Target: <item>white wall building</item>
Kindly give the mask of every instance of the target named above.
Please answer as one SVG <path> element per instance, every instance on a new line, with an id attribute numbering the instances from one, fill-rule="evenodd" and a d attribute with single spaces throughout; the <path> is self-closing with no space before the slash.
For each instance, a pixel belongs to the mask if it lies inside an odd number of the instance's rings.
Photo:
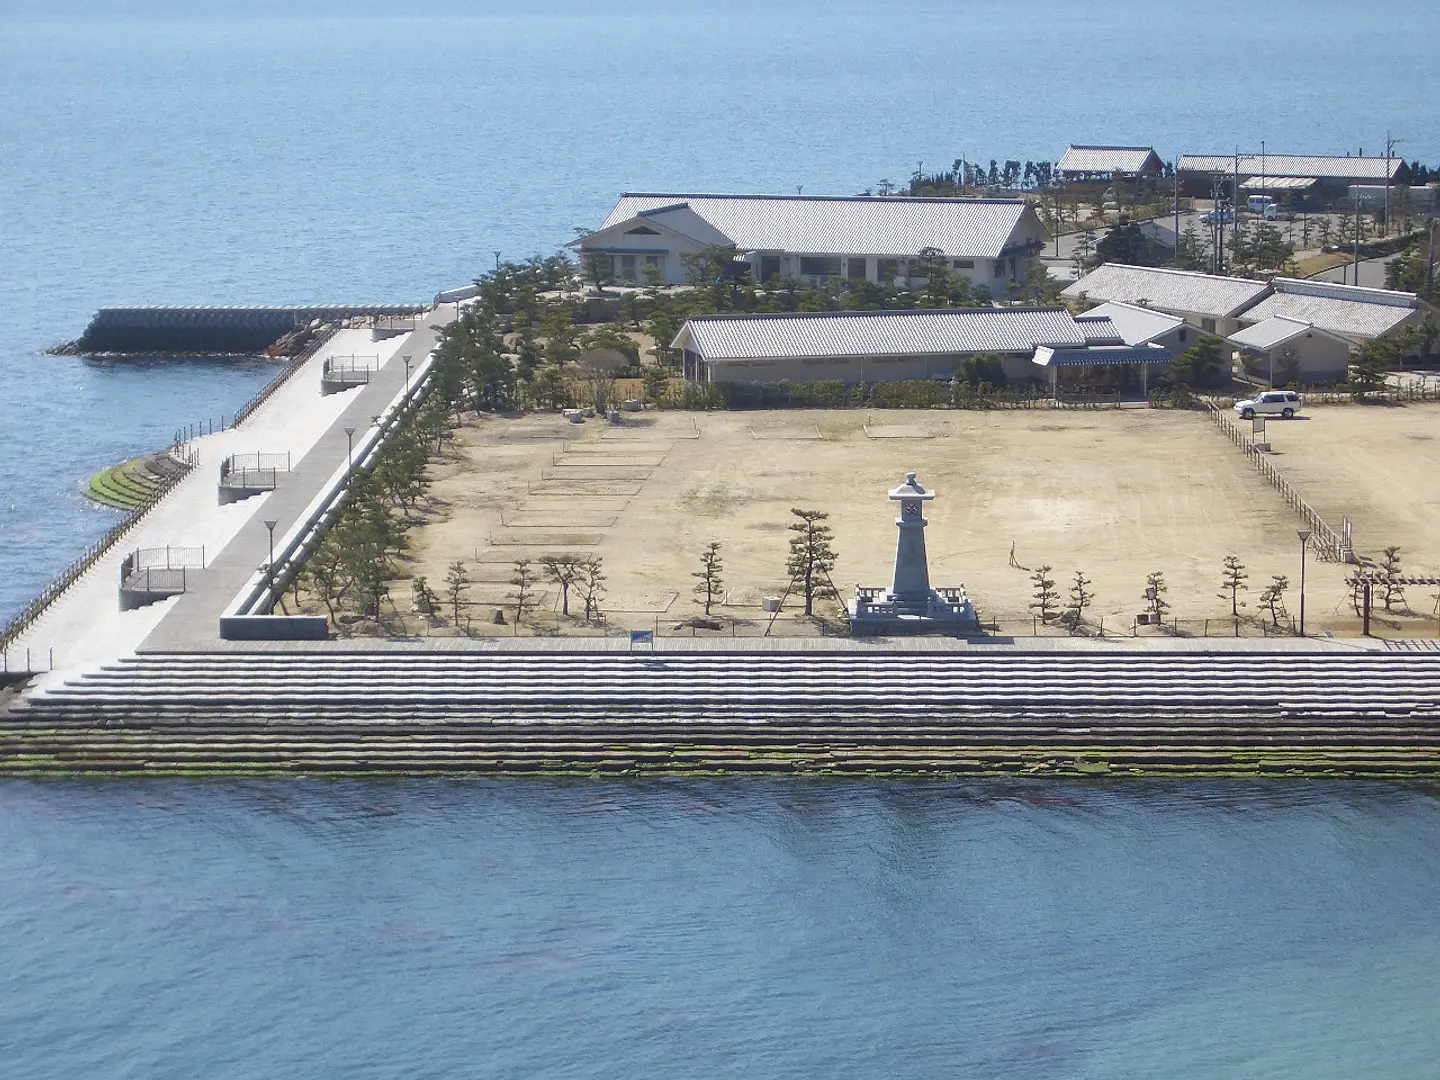
<path id="1" fill-rule="evenodd" d="M 1246 327 L 1226 339 L 1240 348 L 1242 362 L 1248 374 L 1265 380 L 1272 386 L 1282 387 L 1292 382 L 1324 383 L 1339 382 L 1347 379 L 1352 345 L 1344 338 L 1308 322 L 1279 315 L 1274 315 Z"/>
<path id="2" fill-rule="evenodd" d="M 949 272 L 1002 295 L 1010 282 L 1024 278 L 1049 237 L 1033 208 L 1023 200 L 635 193 L 623 194 L 599 230 L 570 244 L 587 263 L 596 258 L 607 260 L 613 281 L 642 285 L 653 272 L 666 284 L 683 284 L 689 281 L 683 256 L 713 245 L 731 246 L 748 264 L 757 283 L 784 275 L 816 288 L 868 282 L 914 289 L 924 284 L 921 249 L 937 248 L 949 264 Z"/>

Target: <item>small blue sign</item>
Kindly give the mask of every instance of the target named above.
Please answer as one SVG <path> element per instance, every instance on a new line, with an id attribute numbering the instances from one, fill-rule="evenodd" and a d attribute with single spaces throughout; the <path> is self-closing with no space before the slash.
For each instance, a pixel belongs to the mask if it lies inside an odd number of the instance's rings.
<path id="1" fill-rule="evenodd" d="M 653 644 L 654 638 L 654 634 L 653 630 L 631 630 L 629 633 L 629 639 L 631 644 L 642 643 L 649 643 Z"/>

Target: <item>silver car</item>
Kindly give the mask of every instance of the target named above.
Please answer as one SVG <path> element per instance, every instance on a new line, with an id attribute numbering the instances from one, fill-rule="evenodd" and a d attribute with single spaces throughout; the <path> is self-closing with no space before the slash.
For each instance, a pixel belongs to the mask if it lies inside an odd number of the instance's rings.
<path id="1" fill-rule="evenodd" d="M 1287 419 L 1291 418 L 1301 409 L 1303 402 L 1301 395 L 1292 391 L 1265 391 L 1254 398 L 1235 402 L 1234 409 L 1242 419 L 1251 419 L 1256 416 L 1277 416 Z"/>

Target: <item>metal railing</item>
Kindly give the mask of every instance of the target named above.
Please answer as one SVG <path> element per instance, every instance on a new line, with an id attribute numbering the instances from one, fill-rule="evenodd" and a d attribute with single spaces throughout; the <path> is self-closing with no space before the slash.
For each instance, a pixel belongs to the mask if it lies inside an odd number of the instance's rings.
<path id="1" fill-rule="evenodd" d="M 1349 528 L 1337 533 L 1299 493 L 1271 462 L 1266 454 L 1257 448 L 1239 425 L 1235 423 L 1212 402 L 1207 400 L 1206 404 L 1209 415 L 1223 433 L 1244 452 L 1251 463 L 1280 493 L 1287 504 L 1296 511 L 1312 531 L 1312 543 L 1317 556 L 1324 561 L 1349 563 L 1354 561 L 1354 553 Z"/>
<path id="2" fill-rule="evenodd" d="M 109 530 L 49 582 L 0 632 L 0 649 L 6 647 L 35 622 L 54 601 L 134 527 L 152 507 L 159 503 L 188 472 L 193 463 L 182 461 L 187 469 L 161 481 L 139 506 L 127 515 L 125 519 Z"/>
<path id="3" fill-rule="evenodd" d="M 168 546 L 162 547 L 136 549 L 127 561 L 133 570 L 200 568 L 205 566 L 205 546 L 193 547 Z"/>
<path id="4" fill-rule="evenodd" d="M 221 462 L 219 483 L 222 488 L 249 490 L 273 490 L 277 485 L 278 473 L 291 471 L 291 456 L 289 452 L 279 453 L 257 453 L 232 455 Z"/>

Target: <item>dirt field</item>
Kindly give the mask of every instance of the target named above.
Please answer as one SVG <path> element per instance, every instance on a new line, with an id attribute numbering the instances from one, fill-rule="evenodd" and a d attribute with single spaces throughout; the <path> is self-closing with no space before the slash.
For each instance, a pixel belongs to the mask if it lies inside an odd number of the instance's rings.
<path id="1" fill-rule="evenodd" d="M 835 583 L 847 597 L 855 584 L 888 585 L 895 543 L 894 508 L 884 496 L 911 470 L 939 496 L 926 510 L 932 584 L 963 584 L 985 619 L 998 619 L 1006 632 L 1029 632 L 1032 585 L 1026 569 L 1051 564 L 1063 597 L 1077 568 L 1095 581 L 1090 617 L 1129 632 L 1132 616 L 1142 609 L 1146 572 L 1163 570 L 1173 615 L 1220 633 L 1230 605 L 1219 597 L 1222 558 L 1233 551 L 1249 568 L 1248 613 L 1273 573 L 1291 577 L 1290 610 L 1298 607 L 1299 519 L 1203 414 L 1144 411 L 896 412 L 824 411 L 629 414 L 622 426 L 539 414 L 517 419 L 483 418 L 460 433 L 458 459 L 433 467 L 438 520 L 415 531 L 408 574 L 424 574 L 438 592 L 448 564 L 462 558 L 472 576 L 473 633 L 511 633 L 489 623 L 490 610 L 507 600 L 514 561 L 562 551 L 601 556 L 609 588 L 603 604 L 609 627 L 668 627 L 701 611 L 692 594 L 699 554 L 712 539 L 721 542 L 727 596 L 717 615 L 742 620 L 740 633 L 764 628 L 761 598 L 783 593 L 791 506 L 829 511 L 839 557 Z M 1334 525 L 1348 512 L 1362 552 L 1401 543 L 1408 572 L 1437 568 L 1440 481 L 1439 406 L 1378 409 L 1338 406 L 1315 411 L 1313 420 L 1270 424 L 1277 464 Z M 1310 560 L 1307 573 L 1307 630 L 1356 633 L 1341 567 Z M 547 585 L 535 621 L 553 624 L 559 596 Z M 1430 613 L 1433 589 L 1415 588 L 1408 599 L 1418 612 Z M 1396 631 L 1435 635 L 1418 617 Z M 408 588 L 397 582 L 395 601 L 408 609 Z"/>

